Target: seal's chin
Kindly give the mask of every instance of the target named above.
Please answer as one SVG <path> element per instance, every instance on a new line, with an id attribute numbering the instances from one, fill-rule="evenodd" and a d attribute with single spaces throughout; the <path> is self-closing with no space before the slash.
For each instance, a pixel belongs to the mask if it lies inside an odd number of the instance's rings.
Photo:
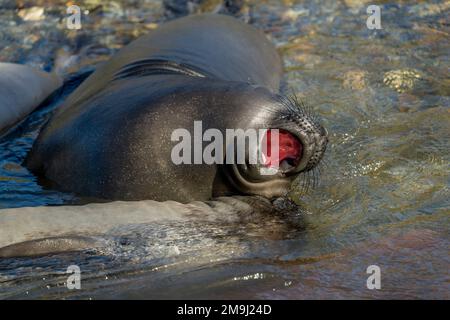
<path id="1" fill-rule="evenodd" d="M 263 196 L 267 198 L 271 198 L 285 195 L 289 191 L 292 180 L 289 176 L 284 173 L 279 169 L 277 169 L 270 171 L 266 171 L 267 167 L 260 165 L 251 165 L 247 164 L 241 165 L 231 164 L 233 165 L 227 165 L 227 176 L 235 189 L 244 194 L 257 195 Z"/>

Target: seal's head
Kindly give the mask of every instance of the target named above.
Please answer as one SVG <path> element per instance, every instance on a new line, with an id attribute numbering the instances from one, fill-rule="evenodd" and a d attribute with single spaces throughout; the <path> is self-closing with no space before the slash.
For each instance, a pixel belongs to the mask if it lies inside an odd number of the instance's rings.
<path id="1" fill-rule="evenodd" d="M 323 156 L 327 143 L 327 133 L 312 114 L 296 100 L 284 98 L 265 87 L 241 82 L 169 74 L 152 77 L 138 77 L 131 79 L 117 80 L 95 96 L 55 114 L 41 132 L 26 160 L 27 167 L 41 177 L 45 177 L 46 186 L 92 198 L 115 200 L 139 200 L 150 199 L 158 201 L 172 200 L 185 203 L 193 201 L 208 201 L 213 197 L 227 195 L 258 195 L 268 198 L 283 196 L 288 192 L 294 179 L 303 173 L 307 181 Z M 250 162 L 250 152 L 234 164 L 225 164 L 205 161 L 204 155 L 210 155 L 223 148 L 220 157 L 230 155 L 226 139 L 228 129 L 264 131 L 268 147 L 264 157 L 265 161 Z M 276 140 L 278 152 L 270 153 Z M 195 125 L 199 120 L 203 124 L 199 131 Z M 211 128 L 211 140 L 206 133 Z M 222 139 L 212 141 L 212 136 Z"/>
<path id="2" fill-rule="evenodd" d="M 313 113 L 311 109 L 295 97 L 286 98 L 279 95 L 272 95 L 270 100 L 265 102 L 261 107 L 262 113 L 257 119 L 256 127 L 264 127 L 268 129 L 261 143 L 258 144 L 263 161 L 256 163 L 249 161 L 251 150 L 247 153 L 246 164 L 233 164 L 224 166 L 225 175 L 232 187 L 240 193 L 265 196 L 269 198 L 283 196 L 289 191 L 291 184 L 296 177 L 303 174 L 307 180 L 316 178 L 315 170 L 324 156 L 328 141 L 328 132 L 320 123 L 317 116 Z M 274 147 L 277 152 L 273 153 Z"/>

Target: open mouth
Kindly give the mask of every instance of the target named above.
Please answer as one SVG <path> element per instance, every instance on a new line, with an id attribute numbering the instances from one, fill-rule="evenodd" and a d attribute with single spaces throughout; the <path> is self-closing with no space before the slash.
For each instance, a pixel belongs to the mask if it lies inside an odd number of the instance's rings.
<path id="1" fill-rule="evenodd" d="M 226 172 L 230 182 L 239 190 L 243 193 L 262 195 L 269 198 L 286 194 L 288 191 L 293 180 L 299 173 L 311 170 L 315 167 L 320 160 L 326 147 L 327 141 L 326 133 L 304 129 L 291 128 L 283 129 L 272 128 L 267 130 L 259 144 L 259 149 L 261 157 L 257 164 L 251 164 L 248 156 L 244 164 L 238 164 L 227 166 Z"/>
<path id="2" fill-rule="evenodd" d="M 263 164 L 267 167 L 280 169 L 283 173 L 287 173 L 297 168 L 301 161 L 303 156 L 303 144 L 298 138 L 286 130 L 278 129 L 278 146 L 271 144 L 275 143 L 273 130 L 268 130 L 265 137 L 265 142 L 263 139 Z M 278 147 L 278 152 L 272 152 L 275 147 Z"/>

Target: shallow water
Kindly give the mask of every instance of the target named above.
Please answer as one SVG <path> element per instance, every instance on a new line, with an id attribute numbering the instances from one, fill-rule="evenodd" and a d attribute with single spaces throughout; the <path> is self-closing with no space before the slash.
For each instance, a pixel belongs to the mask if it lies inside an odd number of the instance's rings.
<path id="1" fill-rule="evenodd" d="M 245 225 L 227 224 L 167 224 L 139 226 L 129 232 L 120 246 L 113 246 L 108 253 L 85 252 L 30 259 L 0 259 L 0 298 L 264 298 L 279 299 L 322 298 L 449 298 L 449 152 L 450 122 L 449 35 L 448 18 L 450 3 L 443 1 L 430 4 L 415 1 L 381 5 L 382 30 L 369 30 L 366 26 L 366 1 L 286 1 L 249 1 L 238 16 L 264 31 L 272 40 L 284 57 L 288 90 L 303 98 L 321 117 L 330 134 L 330 144 L 318 186 L 304 194 L 300 180 L 290 196 L 303 207 L 305 213 L 288 221 L 270 218 Z M 19 16 L 35 18 L 16 8 L 11 1 L 0 1 L 0 60 L 30 64 L 68 76 L 105 60 L 119 48 L 167 19 L 159 1 L 119 2 L 89 0 L 84 5 L 90 12 L 83 20 L 83 27 L 80 31 L 67 30 L 62 19 L 65 12 L 65 1 L 29 1 L 46 10 L 39 21 L 25 20 Z M 41 188 L 21 163 L 48 114 L 57 104 L 38 110 L 18 128 L 0 141 L 0 208 L 61 204 L 81 201 L 73 195 Z M 66 267 L 71 264 L 78 264 L 82 271 L 82 290 L 68 290 L 64 285 Z M 382 275 L 382 289 L 367 290 L 368 265 L 379 265 Z M 214 1 L 208 1 L 199 11 L 214 10 Z"/>

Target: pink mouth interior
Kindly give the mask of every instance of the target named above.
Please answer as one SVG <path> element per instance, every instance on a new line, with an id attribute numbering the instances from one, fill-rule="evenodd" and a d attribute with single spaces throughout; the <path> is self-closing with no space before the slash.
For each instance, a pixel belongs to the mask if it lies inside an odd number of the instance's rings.
<path id="1" fill-rule="evenodd" d="M 279 157 L 278 165 L 281 164 L 285 159 L 292 166 L 297 166 L 301 160 L 303 147 L 300 141 L 294 136 L 288 132 L 280 129 L 279 132 L 279 148 L 278 159 Z M 271 153 L 272 131 L 268 130 L 266 135 L 267 143 L 267 148 L 263 148 L 263 152 L 265 157 L 264 165 L 268 167 L 272 167 L 277 165 L 276 154 L 272 157 Z"/>

